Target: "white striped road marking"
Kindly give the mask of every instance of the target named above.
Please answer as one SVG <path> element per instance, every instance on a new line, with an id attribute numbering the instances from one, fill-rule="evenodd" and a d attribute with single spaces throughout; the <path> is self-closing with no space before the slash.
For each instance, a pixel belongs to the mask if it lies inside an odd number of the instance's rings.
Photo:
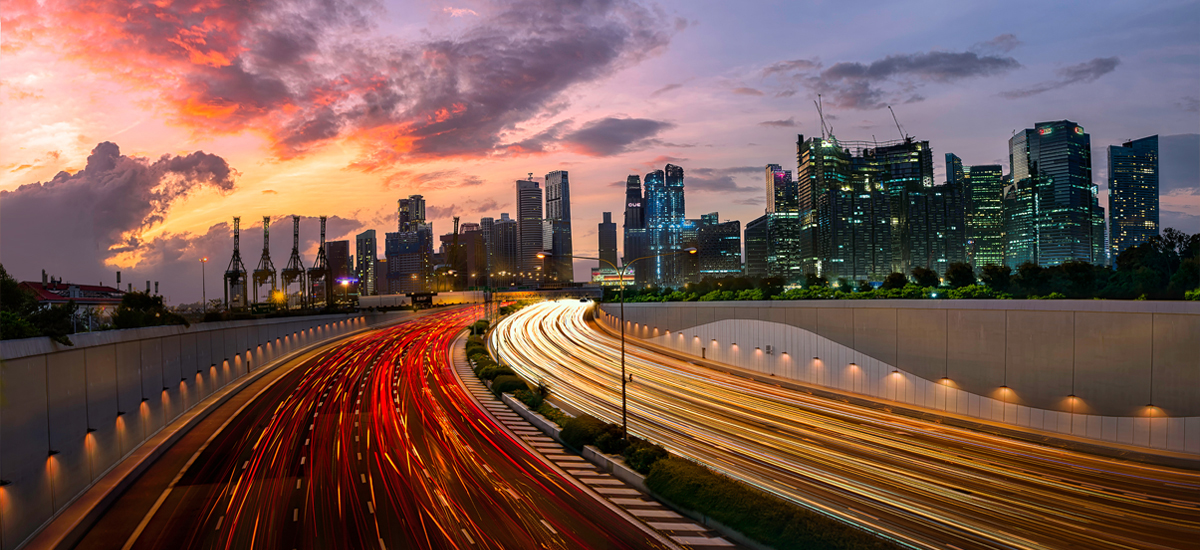
<path id="1" fill-rule="evenodd" d="M 301 479 L 297 479 L 296 484 L 296 489 L 300 489 L 301 487 Z"/>
<path id="2" fill-rule="evenodd" d="M 293 522 L 297 522 L 298 520 L 298 508 L 294 508 L 293 513 Z"/>
<path id="3" fill-rule="evenodd" d="M 375 509 L 373 503 L 373 501 L 367 501 L 368 506 L 369 510 L 369 513 L 373 514 L 375 513 Z"/>
<path id="4" fill-rule="evenodd" d="M 543 525 L 553 534 L 557 534 L 557 531 L 548 523 L 544 520 L 540 520 Z"/>
<path id="5" fill-rule="evenodd" d="M 249 460 L 248 460 L 246 461 L 245 461 L 241 469 L 243 470 L 247 469 L 249 462 Z"/>
<path id="6" fill-rule="evenodd" d="M 461 530 L 464 535 L 467 539 L 471 545 L 475 545 L 475 541 L 473 539 L 468 533 L 465 528 L 461 529 Z"/>
<path id="7" fill-rule="evenodd" d="M 215 530 L 219 531 L 222 524 L 225 516 L 221 515 L 217 523 Z"/>

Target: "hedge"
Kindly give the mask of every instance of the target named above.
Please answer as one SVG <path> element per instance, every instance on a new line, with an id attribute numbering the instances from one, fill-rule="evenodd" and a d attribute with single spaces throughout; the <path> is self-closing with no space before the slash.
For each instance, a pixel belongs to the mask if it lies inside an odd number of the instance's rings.
<path id="1" fill-rule="evenodd" d="M 631 436 L 630 441 L 631 444 L 626 447 L 622 453 L 627 464 L 636 471 L 644 475 L 649 473 L 653 465 L 660 460 L 668 458 L 669 454 L 666 449 L 658 445 L 653 444 L 647 441 Z"/>
<path id="2" fill-rule="evenodd" d="M 520 390 L 527 390 L 528 386 L 521 377 L 511 374 L 504 374 L 496 377 L 492 382 L 491 390 L 497 395 L 505 393 Z"/>
<path id="3" fill-rule="evenodd" d="M 671 457 L 655 462 L 646 479 L 647 487 L 675 505 L 701 513 L 755 540 L 778 550 L 806 549 L 855 550 L 899 550 L 899 546 L 863 531 L 808 510 L 775 496 L 711 471 L 700 465 L 684 459 Z"/>
<path id="4" fill-rule="evenodd" d="M 585 446 L 593 444 L 596 438 L 605 427 L 605 423 L 590 415 L 584 414 L 566 421 L 560 435 L 565 444 L 580 452 Z"/>

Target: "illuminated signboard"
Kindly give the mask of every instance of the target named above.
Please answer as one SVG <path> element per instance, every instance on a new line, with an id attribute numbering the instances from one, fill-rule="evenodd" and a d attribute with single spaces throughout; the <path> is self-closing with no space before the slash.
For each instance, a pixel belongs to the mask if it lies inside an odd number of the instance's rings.
<path id="1" fill-rule="evenodd" d="M 1038 131 L 1039 135 L 1048 135 L 1052 133 L 1052 128 L 1039 128 Z"/>
<path id="2" fill-rule="evenodd" d="M 1078 126 L 1076 126 L 1075 129 L 1075 133 L 1080 135 L 1084 134 L 1084 130 L 1082 127 Z"/>

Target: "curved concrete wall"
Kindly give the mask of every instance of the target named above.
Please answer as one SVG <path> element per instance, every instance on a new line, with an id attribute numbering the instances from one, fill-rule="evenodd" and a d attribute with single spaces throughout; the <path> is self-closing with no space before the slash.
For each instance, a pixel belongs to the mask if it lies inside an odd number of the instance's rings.
<path id="1" fill-rule="evenodd" d="M 78 334 L 70 336 L 75 346 L 62 346 L 46 338 L 2 341 L 0 350 L 0 479 L 10 483 L 0 488 L 0 548 L 7 550 L 17 547 L 94 482 L 155 433 L 215 391 L 271 360 L 307 346 L 385 320 L 385 314 L 370 316 L 335 315 L 197 324 L 190 327 L 172 326 Z"/>
<path id="2" fill-rule="evenodd" d="M 1175 302 L 1034 301 L 813 301 L 640 303 L 625 305 L 627 333 L 683 352 L 793 380 L 1009 424 L 1101 440 L 1200 454 L 1200 304 Z M 604 303 L 602 319 L 616 327 L 619 306 Z"/>

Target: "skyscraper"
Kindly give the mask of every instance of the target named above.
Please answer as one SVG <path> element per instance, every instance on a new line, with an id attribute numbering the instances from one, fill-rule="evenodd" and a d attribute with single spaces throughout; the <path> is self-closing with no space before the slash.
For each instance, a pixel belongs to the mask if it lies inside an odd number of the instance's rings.
<path id="1" fill-rule="evenodd" d="M 377 242 L 375 230 L 371 229 L 356 235 L 356 271 L 359 282 L 360 295 L 377 295 L 376 280 Z"/>
<path id="2" fill-rule="evenodd" d="M 768 267 L 767 258 L 769 253 L 768 216 L 764 215 L 746 224 L 744 236 L 745 248 L 745 265 L 744 272 L 746 277 L 766 277 L 768 273 Z"/>
<path id="3" fill-rule="evenodd" d="M 697 257 L 699 278 L 710 277 L 716 278 L 740 275 L 742 270 L 741 223 L 736 220 L 720 222 L 717 211 L 701 216 L 697 224 Z"/>
<path id="4" fill-rule="evenodd" d="M 948 184 L 962 188 L 966 227 L 966 251 L 967 261 L 976 268 L 988 265 L 1004 265 L 1004 239 L 1003 200 L 1005 184 L 1001 165 L 983 165 L 963 166 L 961 159 L 952 153 L 946 153 Z"/>
<path id="5" fill-rule="evenodd" d="M 1150 238 L 1159 234 L 1159 195 L 1158 136 L 1154 135 L 1125 143 L 1121 146 L 1109 146 L 1108 151 L 1108 175 L 1110 231 L 1110 259 L 1115 264 L 1118 255 L 1125 249 L 1147 242 Z"/>
<path id="6" fill-rule="evenodd" d="M 326 243 L 326 254 L 329 264 L 330 273 L 334 284 L 340 284 L 342 279 L 346 279 L 350 278 L 353 272 L 351 264 L 350 249 L 348 240 L 342 240 L 340 241 L 332 241 Z"/>
<path id="7" fill-rule="evenodd" d="M 801 266 L 799 195 L 796 182 L 793 180 L 791 171 L 782 169 L 779 164 L 768 164 L 765 169 L 768 228 L 770 239 L 768 243 L 767 270 L 770 275 L 781 277 L 788 281 L 803 280 L 803 272 Z"/>
<path id="8" fill-rule="evenodd" d="M 1013 182 L 1019 183 L 1028 178 L 1035 178 L 1038 206 L 1037 225 L 1037 263 L 1049 266 L 1071 261 L 1103 263 L 1106 256 L 1104 241 L 1104 211 L 1098 204 L 1097 187 L 1092 181 L 1090 137 L 1082 127 L 1071 121 L 1038 122 L 1034 128 L 1018 132 L 1009 140 L 1010 160 Z"/>
<path id="9" fill-rule="evenodd" d="M 543 244 L 550 253 L 545 265 L 547 279 L 556 281 L 561 284 L 573 282 L 573 254 L 571 224 L 570 189 L 567 171 L 553 171 L 546 175 L 546 220 L 550 229 L 550 241 Z"/>
<path id="10" fill-rule="evenodd" d="M 411 224 L 425 223 L 425 202 L 422 195 L 411 195 L 407 198 L 398 200 L 398 231 L 409 231 Z"/>
<path id="11" fill-rule="evenodd" d="M 687 283 L 686 263 L 679 256 L 683 248 L 683 231 L 685 223 L 684 173 L 681 167 L 669 163 L 664 170 L 652 172 L 645 177 L 645 215 L 648 238 L 648 255 L 654 256 L 647 259 L 650 282 L 660 286 L 677 287 Z"/>
<path id="12" fill-rule="evenodd" d="M 623 266 L 629 266 L 633 261 L 646 255 L 648 249 L 644 198 L 642 193 L 641 178 L 636 175 L 629 175 L 627 179 L 624 224 Z M 649 271 L 645 262 L 640 262 L 631 266 L 631 271 L 626 272 L 626 277 L 632 277 L 638 286 L 648 284 L 649 279 L 647 275 Z"/>
<path id="13" fill-rule="evenodd" d="M 1040 200 L 1039 192 L 1048 187 L 1041 184 L 1036 176 L 1028 176 L 1005 186 L 1002 209 L 1005 247 L 1004 254 L 1004 265 L 1015 269 L 1024 262 L 1038 263 Z"/>
<path id="14" fill-rule="evenodd" d="M 500 219 L 495 221 L 492 229 L 493 251 L 493 272 L 500 281 L 512 281 L 520 266 L 520 235 L 517 221 L 510 218 L 508 213 L 502 213 Z"/>
<path id="15" fill-rule="evenodd" d="M 543 252 L 543 224 L 542 191 L 538 183 L 532 180 L 517 180 L 516 186 L 517 219 L 520 245 L 518 253 L 518 270 L 522 275 L 523 281 L 534 282 L 540 279 L 540 268 L 543 262 L 536 256 Z"/>
<path id="16" fill-rule="evenodd" d="M 617 240 L 616 224 L 611 220 L 612 216 L 611 212 L 602 212 L 603 221 L 598 224 L 598 245 L 599 257 L 603 260 L 600 264 L 600 268 L 611 268 L 618 265 Z"/>

